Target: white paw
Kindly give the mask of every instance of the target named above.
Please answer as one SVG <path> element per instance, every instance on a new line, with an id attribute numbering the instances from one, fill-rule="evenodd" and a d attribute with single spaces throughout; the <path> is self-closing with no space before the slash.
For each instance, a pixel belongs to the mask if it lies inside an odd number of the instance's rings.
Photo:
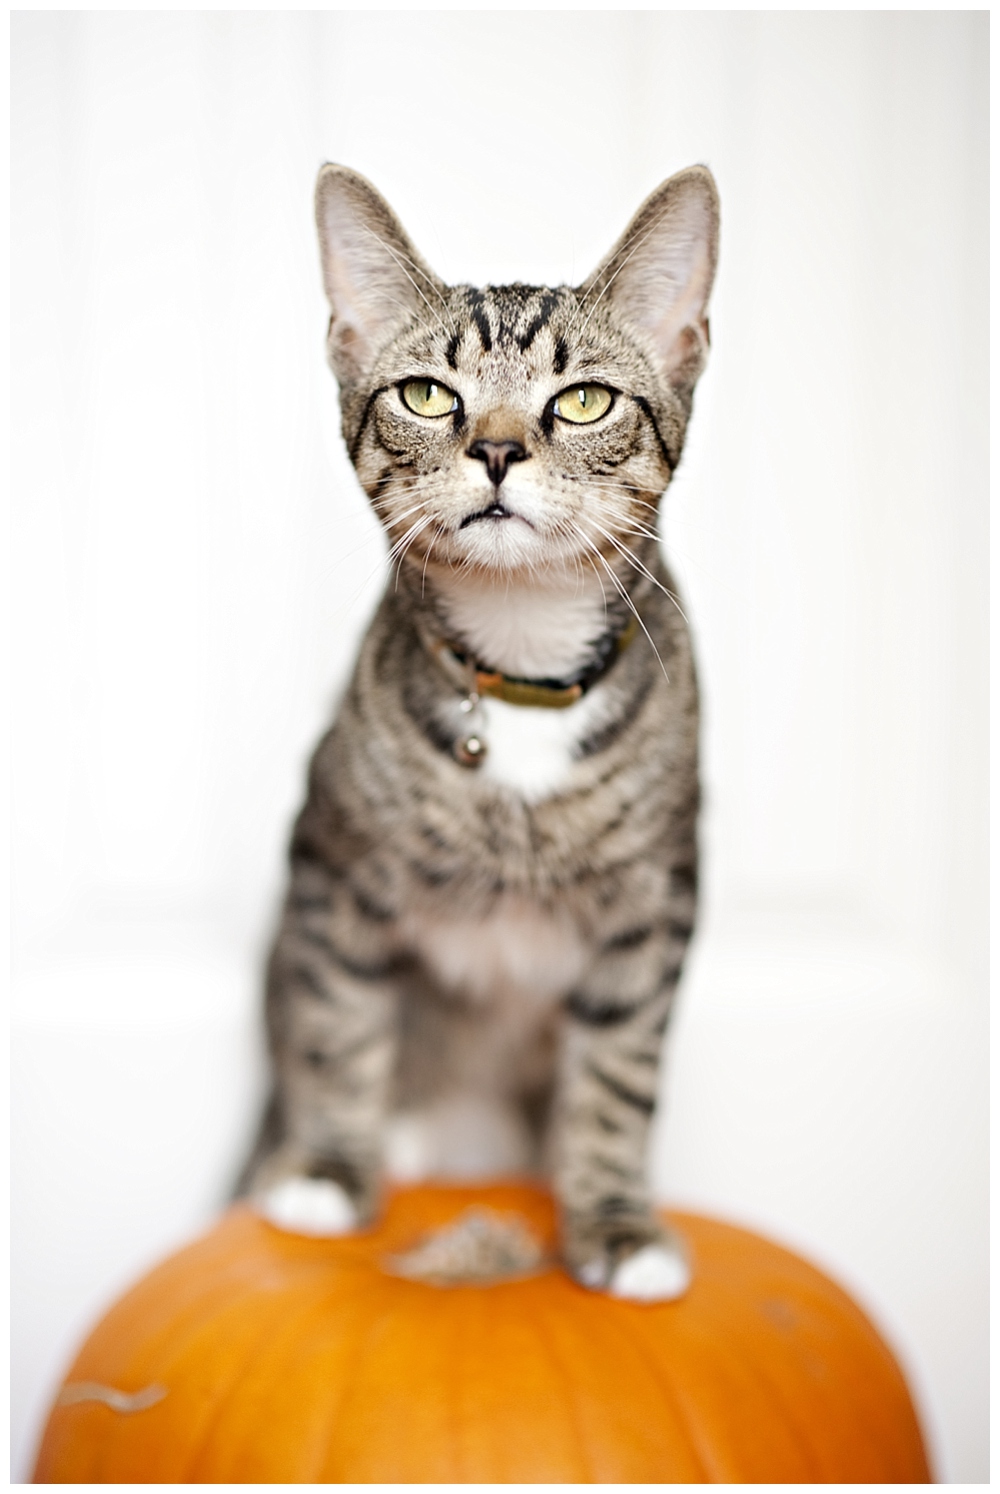
<path id="1" fill-rule="evenodd" d="M 612 1296 L 639 1301 L 665 1301 L 680 1297 L 690 1284 L 691 1274 L 689 1267 L 679 1250 L 659 1244 L 649 1244 L 622 1262 L 613 1273 L 608 1289 Z"/>
<path id="2" fill-rule="evenodd" d="M 336 1236 L 351 1231 L 357 1225 L 357 1211 L 344 1189 L 332 1180 L 290 1177 L 272 1187 L 253 1201 L 258 1212 L 271 1223 L 287 1232 L 315 1236 Z"/>

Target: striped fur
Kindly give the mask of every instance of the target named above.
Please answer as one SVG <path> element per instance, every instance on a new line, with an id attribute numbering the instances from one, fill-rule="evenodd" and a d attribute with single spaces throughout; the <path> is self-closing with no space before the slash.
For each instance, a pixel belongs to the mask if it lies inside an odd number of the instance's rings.
<path id="1" fill-rule="evenodd" d="M 547 1167 L 562 1205 L 565 1263 L 587 1285 L 613 1288 L 620 1265 L 647 1247 L 671 1251 L 651 1211 L 644 1164 L 661 1044 L 696 911 L 697 692 L 688 632 L 656 539 L 658 503 L 680 458 L 694 387 L 707 350 L 706 306 L 717 252 L 715 185 L 703 167 L 673 177 L 648 200 L 609 257 L 582 288 L 444 286 L 423 263 L 381 197 L 356 173 L 327 166 L 318 180 L 317 213 L 331 317 L 328 354 L 340 384 L 344 435 L 356 470 L 390 538 L 393 574 L 334 724 L 317 748 L 291 846 L 291 882 L 268 973 L 267 1010 L 275 1089 L 241 1188 L 260 1200 L 295 1177 L 337 1185 L 362 1221 L 376 1209 L 386 1161 L 403 1176 Z M 479 769 L 461 765 L 454 746 L 465 729 L 461 693 L 432 652 L 439 639 L 516 677 L 567 678 L 591 664 L 604 634 L 620 632 L 634 613 L 642 630 L 584 698 L 563 714 L 488 702 L 497 752 Z M 561 390 L 592 382 L 613 391 L 612 408 L 592 425 L 569 424 L 553 406 Z M 414 377 L 454 390 L 455 410 L 433 419 L 413 414 L 400 391 Z"/>

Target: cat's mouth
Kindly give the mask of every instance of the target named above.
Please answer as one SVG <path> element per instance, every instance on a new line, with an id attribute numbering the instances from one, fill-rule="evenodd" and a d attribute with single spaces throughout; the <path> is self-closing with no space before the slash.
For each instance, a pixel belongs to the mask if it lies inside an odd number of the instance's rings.
<path id="1" fill-rule="evenodd" d="M 534 527 L 526 518 L 510 509 L 497 498 L 492 501 L 488 506 L 465 516 L 458 527 L 461 530 L 480 520 L 499 521 L 510 519 L 520 519 L 530 527 Z"/>

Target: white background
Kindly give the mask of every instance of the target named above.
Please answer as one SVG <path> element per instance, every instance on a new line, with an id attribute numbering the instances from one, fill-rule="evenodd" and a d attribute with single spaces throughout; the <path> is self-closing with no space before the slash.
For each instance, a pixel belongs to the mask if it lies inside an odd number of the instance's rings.
<path id="1" fill-rule="evenodd" d="M 47 1398 L 86 1326 L 130 1280 L 211 1218 L 238 1166 L 261 1090 L 257 973 L 281 888 L 284 843 L 308 752 L 334 702 L 379 589 L 382 543 L 340 447 L 311 215 L 312 181 L 324 158 L 348 162 L 376 181 L 434 266 L 449 279 L 575 281 L 589 271 L 657 181 L 695 160 L 709 163 L 721 186 L 723 233 L 710 366 L 699 391 L 688 450 L 668 503 L 667 540 L 693 614 L 705 699 L 705 913 L 669 1053 L 666 1111 L 652 1160 L 663 1196 L 761 1229 L 808 1254 L 857 1294 L 903 1359 L 941 1478 L 987 1478 L 985 861 L 987 14 L 547 13 L 24 14 L 13 17 L 14 618 L 19 646 L 15 696 L 14 1471 L 25 1477 Z"/>

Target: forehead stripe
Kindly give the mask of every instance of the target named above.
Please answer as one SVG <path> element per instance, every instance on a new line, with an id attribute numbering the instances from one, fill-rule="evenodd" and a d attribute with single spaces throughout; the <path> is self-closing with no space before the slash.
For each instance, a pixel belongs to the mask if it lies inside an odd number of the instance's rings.
<path id="1" fill-rule="evenodd" d="M 557 293 L 547 292 L 542 295 L 538 311 L 524 332 L 516 340 L 522 353 L 528 349 L 539 331 L 548 324 L 552 314 L 559 304 L 560 298 Z"/>
<path id="2" fill-rule="evenodd" d="M 467 297 L 470 308 L 470 313 L 479 331 L 482 347 L 485 352 L 491 351 L 493 344 L 492 334 L 488 319 L 483 308 L 485 298 L 482 292 L 478 290 L 471 290 Z"/>
<path id="3" fill-rule="evenodd" d="M 481 307 L 475 306 L 472 315 L 480 334 L 482 345 L 485 352 L 491 351 L 493 344 L 491 331 L 487 317 Z"/>

